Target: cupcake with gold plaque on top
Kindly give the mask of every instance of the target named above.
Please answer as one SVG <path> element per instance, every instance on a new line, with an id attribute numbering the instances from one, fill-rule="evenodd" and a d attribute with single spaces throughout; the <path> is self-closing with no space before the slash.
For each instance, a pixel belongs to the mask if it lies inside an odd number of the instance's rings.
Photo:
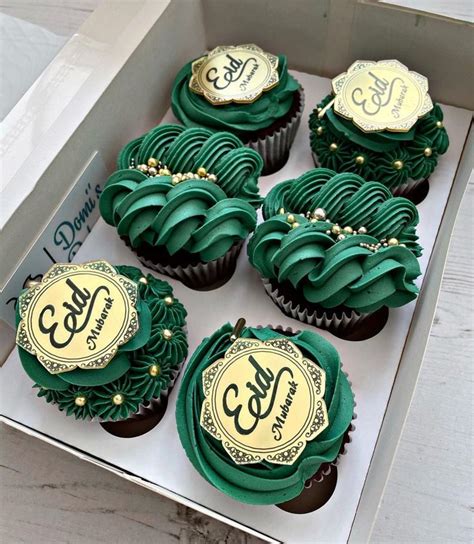
<path id="1" fill-rule="evenodd" d="M 169 284 L 150 275 L 144 276 L 139 269 L 129 266 L 112 266 L 105 261 L 94 261 L 84 264 L 55 264 L 44 276 L 40 282 L 34 282 L 20 294 L 17 309 L 17 343 L 22 366 L 38 390 L 38 396 L 55 405 L 67 415 L 82 420 L 98 420 L 107 431 L 118 436 L 126 437 L 137 436 L 153 428 L 162 418 L 167 405 L 167 397 L 186 357 L 188 348 L 185 327 L 186 310 L 175 297 Z"/>
<path id="2" fill-rule="evenodd" d="M 332 496 L 337 480 L 337 463 L 348 442 L 354 416 L 354 397 L 346 374 L 342 371 L 338 353 L 329 342 L 311 331 L 295 332 L 289 329 L 245 327 L 245 321 L 241 318 L 233 328 L 228 322 L 200 344 L 189 362 L 179 391 L 176 414 L 179 435 L 186 453 L 196 470 L 217 489 L 239 501 L 252 504 L 275 505 L 289 512 L 300 513 L 310 512 L 322 506 Z"/>
<path id="3" fill-rule="evenodd" d="M 428 92 L 428 79 L 395 60 L 377 61 L 355 61 L 347 71 L 332 80 L 332 93 L 324 98 L 316 107 L 310 117 L 310 141 L 315 164 L 339 172 L 354 172 L 367 179 L 381 182 L 397 196 L 405 196 L 417 204 L 424 199 L 429 189 L 428 179 L 437 166 L 439 157 L 448 150 L 449 139 L 443 123 L 443 113 L 439 105 L 433 103 Z"/>
<path id="4" fill-rule="evenodd" d="M 254 149 L 261 155 L 264 161 L 263 175 L 270 174 L 281 168 L 286 162 L 299 125 L 304 105 L 304 95 L 302 87 L 288 71 L 287 60 L 284 55 L 274 55 L 253 44 L 218 46 L 207 54 L 185 65 L 176 76 L 172 92 L 172 108 L 175 115 L 186 127 L 204 127 L 213 131 L 227 131 L 237 135 L 245 145 Z"/>

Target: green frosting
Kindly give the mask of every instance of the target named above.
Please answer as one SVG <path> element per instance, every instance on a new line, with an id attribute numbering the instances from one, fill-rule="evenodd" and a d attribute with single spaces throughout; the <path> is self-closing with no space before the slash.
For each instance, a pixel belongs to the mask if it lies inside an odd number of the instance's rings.
<path id="1" fill-rule="evenodd" d="M 169 284 L 148 274 L 145 283 L 138 280 L 144 277 L 138 268 L 127 266 L 115 266 L 117 272 L 137 282 L 139 295 L 137 307 L 139 322 L 139 330 L 128 342 L 120 346 L 116 355 L 103 369 L 79 369 L 54 375 L 48 373 L 35 356 L 18 347 L 20 359 L 24 369 L 39 390 L 38 395 L 78 419 L 100 418 L 104 420 L 112 420 L 125 419 L 138 410 L 140 404 L 158 397 L 168 389 L 174 376 L 187 355 L 187 339 L 183 329 L 187 313 L 182 304 L 172 297 L 172 289 Z M 120 404 L 115 404 L 112 399 L 117 394 L 121 394 L 124 401 Z M 166 339 L 162 332 L 166 329 L 172 333 L 170 338 Z M 85 403 L 76 404 L 76 397 L 85 397 Z M 155 365 L 158 369 L 150 372 L 150 365 Z M 17 323 L 21 319 L 17 312 Z"/>
<path id="2" fill-rule="evenodd" d="M 156 247 L 165 247 L 171 256 L 182 250 L 199 257 L 201 261 L 208 262 L 222 257 L 234 244 L 243 240 L 254 230 L 256 223 L 256 209 L 261 203 L 257 183 L 263 164 L 261 157 L 254 151 L 244 147 L 236 137 L 227 133 L 213 134 L 205 129 L 188 129 L 175 125 L 161 125 L 144 136 L 127 144 L 120 154 L 118 161 L 118 169 L 108 180 L 100 198 L 100 211 L 105 221 L 117 228 L 119 235 L 126 237 L 134 249 L 146 244 Z M 205 179 L 190 179 L 174 185 L 171 176 L 148 177 L 145 173 L 135 169 L 134 165 L 146 163 L 151 156 L 165 163 L 172 173 L 196 172 L 201 167 L 218 177 L 216 183 Z"/>
<path id="3" fill-rule="evenodd" d="M 363 313 L 372 312 L 384 306 L 399 307 L 416 298 L 418 291 L 414 281 L 421 273 L 417 258 L 422 250 L 417 242 L 416 227 L 419 218 L 417 210 L 413 203 L 404 198 L 392 196 L 385 186 L 377 182 L 366 182 L 359 175 L 348 173 L 340 174 L 321 168 L 309 171 L 297 179 L 284 182 L 274 187 L 266 197 L 263 209 L 265 221 L 258 226 L 248 245 L 248 255 L 251 263 L 263 277 L 279 283 L 288 282 L 303 295 L 307 302 L 326 308 L 334 308 L 341 305 Z M 341 228 L 351 226 L 355 234 L 346 234 L 340 241 L 331 231 L 336 222 Z M 311 221 L 307 214 L 321 207 L 326 213 L 327 220 Z M 288 219 L 292 213 L 299 226 L 294 229 Z M 382 245 L 395 237 L 400 245 Z M 367 248 L 380 243 L 376 251 Z"/>
<path id="4" fill-rule="evenodd" d="M 332 108 L 328 109 L 322 119 L 318 119 L 318 109 L 311 114 L 309 120 L 311 148 L 321 166 L 339 172 L 355 172 L 367 179 L 375 179 L 392 189 L 409 181 L 428 178 L 436 168 L 439 156 L 447 151 L 449 144 L 449 138 L 443 126 L 443 113 L 439 106 L 435 105 L 432 111 L 419 120 L 410 131 L 403 133 L 385 131 L 366 134 L 353 123 L 336 114 Z M 323 109 L 332 99 L 332 95 L 328 95 L 317 105 Z M 359 164 L 356 160 L 363 156 L 363 163 Z M 331 149 L 333 142 L 338 146 Z M 432 151 L 425 154 L 427 147 Z"/>
<path id="5" fill-rule="evenodd" d="M 315 474 L 323 463 L 334 461 L 339 453 L 346 433 L 353 417 L 354 403 L 353 394 L 346 376 L 342 371 L 338 353 L 330 343 L 320 336 L 310 331 L 304 331 L 291 336 L 291 340 L 305 356 L 326 371 L 326 390 L 324 398 L 328 409 L 329 427 L 307 444 L 303 452 L 293 465 L 277 465 L 266 461 L 258 464 L 236 465 L 222 446 L 221 442 L 215 439 L 200 426 L 200 413 L 204 396 L 202 386 L 202 373 L 211 364 L 222 357 L 231 344 L 232 327 L 229 322 L 201 343 L 189 362 L 179 392 L 176 411 L 178 432 L 185 451 L 193 465 L 204 478 L 221 491 L 242 502 L 254 504 L 277 504 L 291 499 L 300 494 L 306 481 Z M 245 328 L 240 335 L 245 338 L 256 338 L 263 341 L 282 337 L 282 333 L 266 328 Z"/>
<path id="6" fill-rule="evenodd" d="M 186 127 L 196 127 L 203 126 L 214 131 L 228 131 L 239 136 L 244 137 L 249 133 L 267 128 L 288 113 L 292 106 L 295 94 L 300 88 L 299 83 L 288 73 L 287 60 L 285 56 L 279 54 L 279 84 L 272 89 L 263 93 L 255 102 L 242 104 L 232 103 L 221 105 L 214 105 L 208 102 L 205 97 L 195 93 L 189 88 L 189 83 L 192 73 L 192 61 L 185 65 L 178 74 L 173 85 L 171 101 L 173 113 Z"/>

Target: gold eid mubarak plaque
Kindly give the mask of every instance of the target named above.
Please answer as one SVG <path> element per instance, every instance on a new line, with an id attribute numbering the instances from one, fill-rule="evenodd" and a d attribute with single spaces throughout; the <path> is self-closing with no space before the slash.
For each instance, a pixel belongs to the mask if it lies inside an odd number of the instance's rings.
<path id="1" fill-rule="evenodd" d="M 286 337 L 262 342 L 255 339 L 238 338 L 225 353 L 224 357 L 211 365 L 204 371 L 202 376 L 205 399 L 202 406 L 200 423 L 203 428 L 223 444 L 225 449 L 236 464 L 256 463 L 265 460 L 277 464 L 292 465 L 303 451 L 307 442 L 312 440 L 326 428 L 329 423 L 324 397 L 326 373 L 313 362 L 305 358 L 299 349 Z"/>
<path id="2" fill-rule="evenodd" d="M 18 304 L 21 321 L 18 326 L 16 342 L 19 346 L 35 356 L 50 374 L 54 374 L 70 371 L 76 368 L 92 369 L 105 367 L 115 354 L 119 346 L 128 341 L 138 330 L 138 319 L 135 307 L 138 295 L 137 284 L 118 273 L 111 265 L 104 261 L 94 261 L 83 265 L 67 264 L 56 264 L 49 270 L 40 283 L 32 287 L 20 296 Z"/>
<path id="3" fill-rule="evenodd" d="M 344 73 L 332 80 L 333 91 L 335 95 L 334 104 L 334 112 L 350 120 L 365 132 L 381 131 L 406 132 L 416 123 L 418 119 L 427 113 L 434 107 L 428 92 L 428 79 L 415 72 L 411 71 L 397 60 L 384 60 L 379 62 L 369 61 L 357 61 Z"/>
<path id="4" fill-rule="evenodd" d="M 192 65 L 192 76 L 188 85 L 192 91 L 203 96 L 213 105 L 221 105 L 233 102 L 238 103 L 250 103 L 256 100 L 262 93 L 271 89 L 279 83 L 278 64 L 278 57 L 265 52 L 257 46 L 252 44 L 244 44 L 236 46 L 218 46 L 208 54 L 194 61 Z"/>

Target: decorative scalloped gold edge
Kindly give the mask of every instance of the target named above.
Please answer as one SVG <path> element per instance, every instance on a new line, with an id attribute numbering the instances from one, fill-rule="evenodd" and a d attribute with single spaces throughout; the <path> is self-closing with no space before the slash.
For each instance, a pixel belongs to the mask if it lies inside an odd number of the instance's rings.
<path id="1" fill-rule="evenodd" d="M 351 64 L 347 71 L 335 77 L 332 81 L 332 89 L 335 96 L 334 111 L 346 119 L 351 120 L 358 128 L 367 133 L 374 132 L 378 132 L 386 130 L 390 132 L 408 132 L 416 123 L 420 118 L 433 109 L 433 104 L 431 98 L 428 93 L 429 87 L 428 79 L 417 72 L 409 70 L 409 68 L 396 59 L 387 59 L 389 60 L 371 61 L 358 60 Z M 339 94 L 349 74 L 356 71 L 373 66 L 383 66 L 396 67 L 403 71 L 408 72 L 411 76 L 418 84 L 422 91 L 426 93 L 422 107 L 418 113 L 409 121 L 403 124 L 390 123 L 380 124 L 370 123 L 361 118 L 354 118 L 345 106 L 341 96 Z"/>
<path id="2" fill-rule="evenodd" d="M 46 370 L 53 375 L 71 371 L 77 368 L 88 369 L 98 369 L 106 367 L 118 351 L 119 346 L 127 342 L 135 335 L 139 328 L 138 314 L 135 309 L 130 311 L 127 328 L 123 336 L 114 347 L 101 358 L 100 362 L 95 361 L 75 364 L 56 363 L 37 351 L 30 339 L 24 320 L 29 307 L 38 294 L 48 282 L 60 275 L 81 268 L 98 270 L 110 276 L 117 278 L 127 293 L 132 307 L 136 306 L 138 295 L 138 286 L 130 279 L 117 273 L 114 267 L 104 260 L 96 260 L 84 263 L 80 265 L 72 263 L 55 263 L 46 273 L 39 284 L 33 286 L 20 295 L 18 302 L 19 306 L 20 321 L 18 325 L 16 336 L 16 344 L 23 349 L 36 357 Z"/>
<path id="3" fill-rule="evenodd" d="M 237 465 L 257 463 L 266 460 L 276 464 L 289 465 L 293 464 L 304 450 L 307 442 L 313 440 L 329 426 L 329 419 L 324 397 L 326 382 L 326 374 L 324 370 L 313 362 L 305 358 L 297 346 L 288 339 L 274 339 L 263 342 L 255 339 L 248 339 L 238 338 L 225 353 L 223 358 L 216 361 L 202 372 L 202 382 L 205 398 L 201 407 L 200 424 L 211 436 L 220 441 L 228 454 Z M 238 352 L 247 351 L 261 344 L 268 346 L 280 345 L 284 343 L 289 346 L 295 353 L 295 359 L 301 362 L 309 372 L 319 390 L 315 395 L 315 403 L 316 409 L 309 431 L 305 433 L 304 439 L 282 451 L 274 454 L 263 454 L 239 449 L 233 444 L 224 438 L 224 433 L 215 420 L 211 408 L 210 398 L 212 394 L 212 386 L 227 360 L 234 356 Z M 321 418 L 325 421 L 321 425 L 317 425 Z M 320 384 L 315 376 L 317 374 L 321 379 Z"/>
<path id="4" fill-rule="evenodd" d="M 237 103 L 242 104 L 255 102 L 263 93 L 268 91 L 275 87 L 279 82 L 279 75 L 277 70 L 279 61 L 278 56 L 266 52 L 254 44 L 242 44 L 235 46 L 218 46 L 207 54 L 195 60 L 192 64 L 192 75 L 188 84 L 191 91 L 205 97 L 207 101 L 216 106 L 232 103 Z M 223 52 L 238 49 L 243 49 L 251 51 L 256 51 L 265 56 L 272 66 L 274 71 L 272 76 L 263 88 L 256 92 L 250 93 L 244 97 L 238 98 L 226 99 L 222 97 L 203 90 L 197 81 L 197 75 L 201 67 L 208 58 Z"/>

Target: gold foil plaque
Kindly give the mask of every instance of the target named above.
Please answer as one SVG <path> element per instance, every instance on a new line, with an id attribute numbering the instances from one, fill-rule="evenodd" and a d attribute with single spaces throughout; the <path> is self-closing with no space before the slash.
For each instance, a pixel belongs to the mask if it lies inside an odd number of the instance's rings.
<path id="1" fill-rule="evenodd" d="M 257 46 L 252 44 L 244 44 L 236 46 L 219 46 L 212 50 L 209 54 L 194 61 L 192 65 L 192 76 L 188 85 L 192 91 L 205 97 L 213 105 L 227 104 L 232 102 L 241 103 L 250 103 L 256 100 L 264 91 L 268 91 L 278 84 L 279 80 L 278 67 L 278 57 L 265 52 Z"/>
<path id="2" fill-rule="evenodd" d="M 70 371 L 76 368 L 96 369 L 105 367 L 115 354 L 119 346 L 128 341 L 138 330 L 137 312 L 135 308 L 138 294 L 137 286 L 134 282 L 119 274 L 111 265 L 104 261 L 94 261 L 83 265 L 67 264 L 55 264 L 43 278 L 41 282 L 27 290 L 19 299 L 19 311 L 21 320 L 18 326 L 16 341 L 18 345 L 36 357 L 50 374 L 54 374 Z"/>
<path id="3" fill-rule="evenodd" d="M 428 80 L 423 76 L 415 72 L 411 71 L 397 60 L 384 60 L 379 62 L 367 61 L 357 61 L 351 65 L 348 71 L 338 76 L 332 80 L 333 91 L 335 95 L 334 110 L 338 114 L 352 121 L 365 132 L 381 131 L 406 132 L 415 124 L 418 119 L 430 111 L 434 107 L 428 92 Z"/>
<path id="4" fill-rule="evenodd" d="M 325 372 L 313 362 L 305 358 L 298 348 L 287 338 L 269 340 L 264 342 L 253 339 L 238 338 L 227 351 L 223 358 L 210 365 L 202 374 L 205 399 L 202 406 L 200 425 L 215 438 L 221 441 L 225 449 L 236 464 L 256 463 L 264 460 L 279 464 L 292 465 L 303 451 L 307 442 L 313 439 L 329 425 L 325 402 L 323 398 L 325 390 Z"/>

